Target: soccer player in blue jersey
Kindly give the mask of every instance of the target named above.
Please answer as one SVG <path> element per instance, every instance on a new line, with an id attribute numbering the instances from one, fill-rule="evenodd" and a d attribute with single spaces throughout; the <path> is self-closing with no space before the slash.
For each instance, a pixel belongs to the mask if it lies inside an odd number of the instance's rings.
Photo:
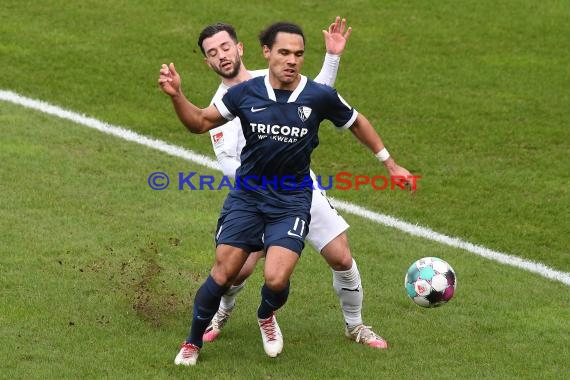
<path id="1" fill-rule="evenodd" d="M 264 348 L 268 356 L 277 356 L 283 349 L 283 338 L 273 313 L 287 302 L 290 277 L 302 251 L 310 220 L 312 188 L 307 186 L 311 151 L 318 145 L 318 126 L 324 119 L 328 119 L 338 128 L 348 129 L 382 161 L 391 175 L 411 178 L 410 173 L 391 158 L 380 138 L 366 118 L 349 105 L 334 89 L 311 81 L 300 73 L 304 59 L 304 34 L 297 25 L 289 23 L 275 23 L 260 35 L 263 53 L 269 64 L 269 75 L 252 79 L 230 88 L 223 98 L 207 108 L 201 109 L 189 102 L 178 87 L 172 85 L 176 77 L 174 66 L 162 66 L 159 84 L 170 96 L 178 116 L 185 126 L 193 133 L 203 133 L 239 116 L 246 141 L 236 179 L 235 189 L 229 192 L 219 219 L 216 237 L 216 260 L 209 276 L 196 294 L 190 335 L 175 360 L 176 364 L 195 365 L 204 332 L 217 310 L 222 296 L 231 285 L 250 253 L 262 249 L 267 253 L 264 271 L 265 282 L 261 290 L 261 302 L 257 312 Z"/>
<path id="2" fill-rule="evenodd" d="M 357 343 L 380 349 L 387 348 L 387 342 L 362 321 L 362 307 L 364 290 L 356 261 L 352 257 L 347 234 L 348 224 L 342 216 L 332 207 L 323 191 L 317 187 L 312 193 L 311 220 L 306 240 L 324 258 L 331 269 L 333 289 L 339 298 L 345 324 L 345 335 Z M 220 77 L 221 82 L 210 104 L 222 98 L 229 88 L 254 77 L 267 75 L 269 69 L 248 71 L 242 61 L 243 45 L 238 40 L 235 29 L 229 24 L 217 23 L 204 27 L 198 39 L 198 45 L 204 55 L 205 63 Z M 245 140 L 238 117 L 220 126 L 209 131 L 214 151 L 224 175 L 234 178 L 236 170 L 241 164 L 240 156 Z M 351 34 L 352 29 L 347 27 L 346 20 L 337 16 L 327 30 L 323 30 L 326 49 L 326 55 L 320 72 L 314 80 L 318 83 L 334 86 L 341 55 Z M 223 296 L 217 312 L 207 328 L 203 338 L 206 343 L 217 339 L 228 320 L 235 306 L 237 294 L 244 288 L 246 278 L 252 273 L 258 260 L 264 256 L 264 251 L 250 253 L 246 262 L 233 284 Z"/>

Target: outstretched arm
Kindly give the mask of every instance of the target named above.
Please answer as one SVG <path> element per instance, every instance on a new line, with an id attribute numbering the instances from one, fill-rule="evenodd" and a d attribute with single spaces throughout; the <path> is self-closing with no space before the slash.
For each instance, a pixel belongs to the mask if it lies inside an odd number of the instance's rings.
<path id="1" fill-rule="evenodd" d="M 409 190 L 415 190 L 415 179 L 407 169 L 397 164 L 387 151 L 380 137 L 371 124 L 362 114 L 359 114 L 350 129 L 354 136 L 371 150 L 379 160 L 383 162 L 391 177 L 400 179 Z"/>
<path id="2" fill-rule="evenodd" d="M 346 28 L 346 19 L 337 16 L 334 22 L 330 24 L 328 31 L 323 29 L 323 33 L 326 49 L 326 53 L 324 62 L 320 72 L 315 79 L 316 82 L 333 87 L 335 82 L 340 60 L 340 56 L 343 52 L 347 42 L 352 32 L 352 28 L 350 27 Z"/>
<path id="3" fill-rule="evenodd" d="M 213 105 L 203 109 L 199 108 L 190 102 L 183 94 L 181 88 L 181 79 L 175 68 L 173 62 L 169 65 L 163 64 L 161 68 L 158 83 L 162 90 L 170 96 L 175 110 L 179 119 L 187 128 L 190 132 L 200 134 L 221 125 L 227 121 Z"/>

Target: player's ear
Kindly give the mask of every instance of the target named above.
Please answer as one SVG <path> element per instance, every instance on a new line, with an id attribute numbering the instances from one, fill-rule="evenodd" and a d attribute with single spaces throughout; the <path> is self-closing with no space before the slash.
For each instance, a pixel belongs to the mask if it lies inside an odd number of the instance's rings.
<path id="1" fill-rule="evenodd" d="M 204 64 L 209 68 L 213 69 L 214 68 L 210 62 L 209 61 L 207 57 L 204 57 Z"/>
<path id="2" fill-rule="evenodd" d="M 237 45 L 238 53 L 241 58 L 243 55 L 243 44 L 242 42 L 238 42 Z"/>
<path id="3" fill-rule="evenodd" d="M 267 45 L 263 45 L 263 49 L 262 47 L 264 57 L 267 59 L 268 59 L 270 54 L 270 50 L 268 46 Z"/>

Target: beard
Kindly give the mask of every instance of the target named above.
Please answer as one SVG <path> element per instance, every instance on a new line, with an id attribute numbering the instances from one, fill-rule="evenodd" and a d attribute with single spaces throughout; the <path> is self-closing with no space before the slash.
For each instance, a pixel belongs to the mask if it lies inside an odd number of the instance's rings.
<path id="1" fill-rule="evenodd" d="M 237 57 L 236 55 L 235 60 L 231 61 L 232 65 L 232 68 L 230 72 L 225 71 L 220 67 L 215 67 L 214 70 L 216 73 L 224 78 L 228 79 L 232 79 L 236 77 L 239 73 L 242 65 L 241 60 L 238 55 Z"/>

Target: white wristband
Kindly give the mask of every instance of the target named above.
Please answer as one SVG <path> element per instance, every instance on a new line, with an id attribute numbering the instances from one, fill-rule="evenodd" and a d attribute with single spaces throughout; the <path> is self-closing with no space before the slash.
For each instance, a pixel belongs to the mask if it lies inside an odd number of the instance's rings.
<path id="1" fill-rule="evenodd" d="M 383 162 L 390 158 L 390 155 L 386 148 L 384 148 L 377 153 L 375 155 L 379 160 Z"/>

